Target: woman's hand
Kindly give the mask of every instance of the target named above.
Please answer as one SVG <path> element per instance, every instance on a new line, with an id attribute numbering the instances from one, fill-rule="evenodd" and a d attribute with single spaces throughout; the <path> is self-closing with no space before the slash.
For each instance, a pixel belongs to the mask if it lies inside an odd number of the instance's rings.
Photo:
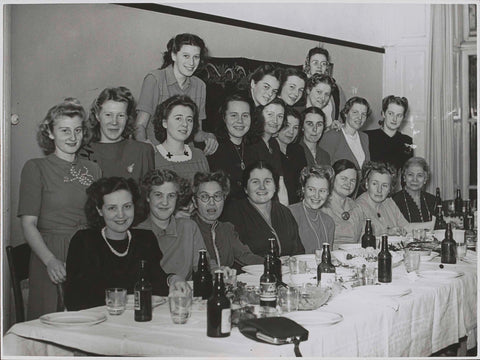
<path id="1" fill-rule="evenodd" d="M 341 129 L 343 126 L 342 122 L 341 122 L 338 120 L 333 120 L 331 125 L 331 129 L 337 131 L 341 130 Z"/>
<path id="2" fill-rule="evenodd" d="M 407 231 L 402 227 L 388 227 L 387 230 L 387 234 L 391 236 L 403 236 L 407 235 Z"/>
<path id="3" fill-rule="evenodd" d="M 217 149 L 219 144 L 214 134 L 205 132 L 204 135 L 204 139 L 205 145 L 204 152 L 205 156 L 212 155 Z"/>
<path id="4" fill-rule="evenodd" d="M 174 296 L 187 296 L 191 294 L 192 290 L 186 281 L 181 277 L 177 275 L 173 275 L 169 280 L 170 284 L 169 289 L 169 295 Z"/>
<path id="5" fill-rule="evenodd" d="M 47 272 L 51 280 L 54 284 L 63 283 L 66 279 L 66 270 L 65 263 L 61 261 L 54 257 L 55 258 L 53 258 L 47 262 Z"/>

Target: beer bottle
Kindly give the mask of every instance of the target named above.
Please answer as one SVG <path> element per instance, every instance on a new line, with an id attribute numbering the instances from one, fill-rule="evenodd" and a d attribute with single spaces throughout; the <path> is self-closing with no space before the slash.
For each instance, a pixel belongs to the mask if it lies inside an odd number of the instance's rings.
<path id="1" fill-rule="evenodd" d="M 388 283 L 392 282 L 392 256 L 388 249 L 388 239 L 387 235 L 382 235 L 381 250 L 378 255 L 378 282 Z"/>
<path id="2" fill-rule="evenodd" d="M 147 275 L 147 260 L 140 260 L 140 267 L 138 275 L 138 279 L 134 286 L 134 317 L 135 321 L 140 322 L 152 321 L 152 287 Z"/>
<path id="3" fill-rule="evenodd" d="M 456 193 L 456 197 L 454 201 L 455 215 L 457 216 L 461 216 L 462 214 L 462 212 L 463 200 L 461 196 L 461 192 L 460 188 L 457 188 Z"/>
<path id="4" fill-rule="evenodd" d="M 199 252 L 198 266 L 197 270 L 193 275 L 194 297 L 202 297 L 202 299 L 208 299 L 212 293 L 212 273 L 211 275 L 207 255 L 207 250 L 202 248 Z"/>
<path id="5" fill-rule="evenodd" d="M 361 240 L 362 248 L 371 247 L 375 248 L 376 250 L 376 239 L 374 235 L 372 230 L 371 219 L 366 219 L 365 232 L 362 236 Z"/>
<path id="6" fill-rule="evenodd" d="M 471 211 L 470 202 L 470 200 L 468 199 L 466 200 L 465 201 L 465 211 L 463 215 L 463 226 L 464 230 L 467 230 L 471 228 L 473 229 L 473 215 Z"/>
<path id="7" fill-rule="evenodd" d="M 446 229 L 446 223 L 443 217 L 442 209 L 442 205 L 437 205 L 435 213 L 435 217 L 436 217 L 434 226 L 434 230 L 441 230 Z"/>
<path id="8" fill-rule="evenodd" d="M 270 249 L 269 254 L 271 255 L 273 264 L 273 271 L 277 279 L 277 285 L 279 285 L 282 281 L 282 265 L 278 255 L 276 239 L 274 238 L 269 238 L 270 245 Z"/>
<path id="9" fill-rule="evenodd" d="M 435 204 L 435 209 L 437 205 L 442 205 L 442 201 L 440 193 L 440 189 L 438 186 L 436 189 Z"/>
<path id="10" fill-rule="evenodd" d="M 332 286 L 336 279 L 336 271 L 335 267 L 331 262 L 331 255 L 329 246 L 329 243 L 323 243 L 322 245 L 323 249 L 321 261 L 317 268 L 317 286 L 330 287 Z"/>
<path id="11" fill-rule="evenodd" d="M 456 264 L 456 243 L 453 238 L 452 227 L 451 223 L 447 223 L 447 228 L 445 232 L 445 239 L 441 243 L 441 262 L 447 264 Z"/>
<path id="12" fill-rule="evenodd" d="M 264 272 L 260 278 L 260 306 L 267 306 L 275 308 L 276 304 L 277 293 L 276 284 L 277 280 L 273 270 L 273 264 L 272 259 L 270 254 L 267 254 L 264 261 Z"/>
<path id="13" fill-rule="evenodd" d="M 230 301 L 225 294 L 224 275 L 222 270 L 215 270 L 215 280 L 213 290 L 213 295 L 207 300 L 207 336 L 212 337 L 225 337 L 230 336 L 231 328 L 231 306 Z"/>

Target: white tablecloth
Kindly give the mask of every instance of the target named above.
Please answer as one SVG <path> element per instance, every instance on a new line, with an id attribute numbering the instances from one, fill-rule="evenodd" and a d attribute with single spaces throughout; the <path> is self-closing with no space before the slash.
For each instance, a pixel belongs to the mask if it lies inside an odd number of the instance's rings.
<path id="1" fill-rule="evenodd" d="M 461 338 L 468 335 L 468 348 L 476 346 L 477 308 L 477 266 L 475 261 L 470 264 L 445 265 L 445 270 L 454 270 L 464 272 L 463 276 L 447 280 L 407 279 L 403 264 L 394 268 L 392 285 L 409 288 L 413 291 L 409 294 L 401 297 L 379 297 L 357 289 L 340 293 L 318 310 L 301 313 L 313 320 L 318 312 L 327 311 L 343 314 L 343 322 L 329 326 L 311 325 L 312 320 L 303 326 L 309 330 L 309 339 L 299 345 L 303 356 L 382 357 L 407 356 L 412 357 L 427 356 L 457 342 Z M 119 355 L 221 357 L 249 357 L 294 356 L 293 345 L 276 346 L 253 341 L 245 337 L 234 327 L 229 338 L 214 339 L 206 336 L 206 315 L 204 307 L 198 304 L 186 325 L 174 325 L 170 319 L 168 305 L 164 304 L 154 309 L 152 322 L 134 323 L 132 310 L 127 310 L 122 316 L 109 316 L 106 322 L 89 327 L 61 328 L 43 324 L 38 320 L 16 324 L 8 332 L 4 338 L 3 349 L 4 355 L 69 355 L 69 348 L 102 355 Z M 439 269 L 438 257 L 431 262 L 421 264 L 421 270 Z M 107 313 L 105 306 L 89 310 Z M 475 258 L 474 252 L 468 258 Z"/>

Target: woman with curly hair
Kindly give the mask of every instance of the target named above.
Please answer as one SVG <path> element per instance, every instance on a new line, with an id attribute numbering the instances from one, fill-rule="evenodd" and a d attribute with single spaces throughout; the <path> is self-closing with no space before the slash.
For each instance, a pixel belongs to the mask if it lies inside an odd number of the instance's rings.
<path id="1" fill-rule="evenodd" d="M 395 168 L 388 164 L 379 162 L 370 162 L 365 163 L 362 169 L 362 179 L 361 183 L 366 191 L 356 199 L 356 203 L 363 213 L 364 219 L 371 219 L 374 236 L 380 236 L 384 234 L 391 235 L 405 235 L 410 228 L 408 222 L 402 214 L 397 206 L 390 196 L 395 186 L 397 178 Z"/>
<path id="2" fill-rule="evenodd" d="M 271 64 L 266 63 L 258 67 L 250 76 L 250 90 L 249 95 L 256 106 L 265 106 L 275 99 L 278 93 L 281 83 L 283 71 Z"/>
<path id="3" fill-rule="evenodd" d="M 314 254 L 316 249 L 322 249 L 322 244 L 328 242 L 332 249 L 334 241 L 335 224 L 332 218 L 320 210 L 325 203 L 331 191 L 334 175 L 333 169 L 329 166 L 319 166 L 315 165 L 303 168 L 300 175 L 300 180 L 302 192 L 302 201 L 289 206 L 290 210 L 298 225 L 300 238 L 307 254 Z"/>
<path id="4" fill-rule="evenodd" d="M 189 182 L 181 178 L 174 172 L 168 169 L 162 170 L 156 169 L 146 174 L 141 183 L 142 195 L 148 215 L 147 219 L 138 225 L 138 229 L 145 229 L 153 231 L 163 255 L 160 264 L 165 271 L 180 275 L 187 280 L 191 280 L 193 268 L 198 262 L 199 250 L 206 248 L 200 231 L 196 223 L 192 219 L 175 217 L 175 212 L 181 207 L 186 205 L 191 200 L 191 188 Z M 216 267 L 216 262 L 212 259 L 211 268 Z"/>
<path id="5" fill-rule="evenodd" d="M 137 181 L 146 173 L 154 167 L 154 150 L 151 145 L 131 139 L 134 130 L 135 112 L 135 100 L 129 89 L 125 87 L 105 88 L 93 102 L 90 111 L 90 115 L 87 123 L 92 135 L 87 144 L 80 152 L 81 156 L 97 163 L 102 170 L 104 177 L 118 176 L 127 178 L 131 177 Z"/>
<path id="6" fill-rule="evenodd" d="M 136 222 L 136 206 L 140 197 L 138 187 L 133 179 L 126 179 L 118 177 L 101 178 L 91 185 L 87 190 L 88 199 L 85 205 L 85 211 L 90 228 L 78 231 L 71 240 L 67 258 L 67 280 L 65 290 L 65 304 L 68 310 L 79 310 L 103 305 L 105 301 L 105 289 L 113 287 L 126 288 L 128 293 L 133 293 L 133 287 L 137 280 L 139 265 L 142 259 L 147 261 L 149 279 L 152 285 L 152 293 L 156 295 L 168 295 L 169 287 L 184 292 L 188 289 L 186 282 L 179 276 L 172 274 L 167 275 L 160 265 L 162 254 L 152 231 L 129 228 Z"/>
<path id="7" fill-rule="evenodd" d="M 198 118 L 198 107 L 189 97 L 182 95 L 175 95 L 161 103 L 156 109 L 153 121 L 156 139 L 160 142 L 155 148 L 155 169 L 168 169 L 174 171 L 180 176 L 187 179 L 192 183 L 194 174 L 199 171 L 209 171 L 209 166 L 206 157 L 202 151 L 194 147 L 190 147 L 187 143 L 191 141 L 199 125 Z"/>
<path id="8" fill-rule="evenodd" d="M 101 176 L 101 171 L 98 165 L 90 161 L 78 158 L 77 153 L 87 132 L 85 111 L 77 99 L 67 98 L 61 103 L 50 108 L 39 128 L 37 139 L 47 157 L 28 160 L 22 169 L 17 216 L 21 217 L 21 224 L 25 239 L 33 251 L 29 267 L 29 298 L 27 316 L 28 320 L 35 319 L 44 314 L 57 310 L 57 298 L 56 285 L 65 281 L 66 275 L 65 261 L 70 240 L 77 230 L 87 224 L 83 209 L 86 199 L 85 189 Z"/>
<path id="9" fill-rule="evenodd" d="M 195 34 L 184 33 L 178 34 L 169 41 L 163 56 L 163 64 L 161 68 L 150 71 L 144 78 L 137 108 L 137 112 L 135 138 L 140 141 L 148 141 L 154 145 L 158 145 L 150 119 L 154 116 L 157 106 L 173 96 L 182 95 L 190 97 L 195 103 L 199 110 L 200 123 L 194 134 L 196 142 L 205 142 L 204 154 L 209 155 L 216 151 L 218 144 L 215 135 L 202 131 L 202 123 L 206 118 L 205 106 L 206 98 L 206 85 L 201 79 L 194 75 L 195 71 L 204 63 L 207 57 L 207 49 L 203 40 Z"/>

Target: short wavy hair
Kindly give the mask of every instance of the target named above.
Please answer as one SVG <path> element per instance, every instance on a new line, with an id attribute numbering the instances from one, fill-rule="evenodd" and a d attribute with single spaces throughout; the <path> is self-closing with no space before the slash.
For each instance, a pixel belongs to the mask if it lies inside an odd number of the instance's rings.
<path id="1" fill-rule="evenodd" d="M 272 175 L 274 182 L 275 186 L 275 190 L 274 199 L 279 189 L 279 178 L 278 174 L 274 171 L 273 167 L 267 162 L 263 160 L 259 160 L 259 161 L 254 162 L 247 166 L 243 172 L 242 175 L 242 184 L 245 190 L 247 189 L 248 181 L 250 178 L 252 172 L 256 169 L 265 169 L 269 171 Z"/>
<path id="2" fill-rule="evenodd" d="M 311 57 L 317 54 L 320 54 L 325 56 L 327 61 L 330 62 L 330 56 L 329 51 L 325 49 L 320 47 L 314 47 L 309 50 L 306 57 L 305 62 L 303 66 L 303 71 L 307 74 L 309 74 L 311 69 L 310 68 L 310 61 Z"/>
<path id="3" fill-rule="evenodd" d="M 281 80 L 282 82 L 282 70 L 279 68 L 269 63 L 265 63 L 256 68 L 254 72 L 250 75 L 249 84 L 253 79 L 254 83 L 257 83 L 261 80 L 267 75 L 270 75 L 274 77 L 278 80 L 280 84 L 279 89 L 280 89 L 282 85 Z"/>
<path id="4" fill-rule="evenodd" d="M 153 186 L 159 186 L 168 182 L 172 183 L 176 186 L 177 196 L 177 200 L 175 210 L 181 207 L 187 206 L 191 199 L 192 193 L 190 182 L 188 180 L 181 177 L 174 171 L 167 169 L 154 169 L 146 173 L 141 179 L 140 184 L 142 199 L 142 205 L 144 209 L 145 216 L 148 216 L 150 209 L 147 200 L 152 190 Z"/>
<path id="5" fill-rule="evenodd" d="M 390 191 L 389 196 L 395 191 L 397 180 L 397 170 L 393 166 L 388 163 L 382 162 L 368 161 L 363 164 L 361 172 L 362 172 L 362 177 L 361 184 L 364 190 L 367 190 L 367 186 L 366 186 L 371 175 L 375 173 L 384 174 L 390 175 L 391 181 Z"/>
<path id="6" fill-rule="evenodd" d="M 363 105 L 367 107 L 367 120 L 370 116 L 372 111 L 370 106 L 368 102 L 365 98 L 355 96 L 347 100 L 343 108 L 340 113 L 343 122 L 344 124 L 346 120 L 346 116 L 349 112 L 353 106 L 355 104 L 359 104 Z"/>
<path id="7" fill-rule="evenodd" d="M 322 83 L 330 86 L 331 90 L 333 91 L 333 90 L 336 85 L 334 84 L 336 84 L 334 79 L 328 75 L 324 74 L 320 74 L 316 73 L 311 76 L 306 83 L 305 92 L 310 91 L 319 84 Z"/>
<path id="8" fill-rule="evenodd" d="M 209 173 L 207 172 L 198 172 L 194 175 L 192 191 L 193 193 L 193 197 L 197 195 L 201 184 L 209 182 L 217 182 L 220 186 L 225 197 L 229 196 L 230 189 L 230 182 L 229 177 L 221 170 L 217 170 L 219 171 Z"/>
<path id="9" fill-rule="evenodd" d="M 86 122 L 86 112 L 78 99 L 69 97 L 64 99 L 64 101 L 50 108 L 45 117 L 39 126 L 37 133 L 37 142 L 47 156 L 55 151 L 55 145 L 54 140 L 50 138 L 50 134 L 54 131 L 55 120 L 61 117 L 68 117 L 72 118 L 77 116 L 82 119 L 83 132 L 82 147 L 85 143 L 85 139 L 89 137 L 89 131 Z"/>
<path id="10" fill-rule="evenodd" d="M 408 110 L 409 106 L 408 104 L 408 100 L 406 97 L 402 97 L 391 95 L 389 95 L 382 100 L 382 109 L 383 115 L 387 110 L 389 105 L 391 104 L 395 104 L 404 108 L 404 118 L 406 117 Z M 381 127 L 384 123 L 384 119 L 382 119 L 378 122 Z"/>
<path id="11" fill-rule="evenodd" d="M 303 200 L 304 192 L 304 188 L 308 180 L 313 177 L 326 180 L 328 184 L 329 193 L 332 191 L 335 174 L 333 168 L 328 165 L 314 165 L 305 167 L 301 170 L 299 178 L 301 187 L 300 191 L 301 197 Z"/>
<path id="12" fill-rule="evenodd" d="M 416 165 L 422 168 L 423 170 L 426 174 L 426 181 L 428 182 L 430 179 L 431 175 L 430 168 L 427 162 L 424 158 L 420 157 L 412 157 L 407 160 L 404 165 L 402 169 L 402 187 L 404 184 L 405 174 L 409 167 L 412 166 Z"/>
<path id="13" fill-rule="evenodd" d="M 288 106 L 285 107 L 284 119 L 285 119 L 283 123 L 282 122 L 282 126 L 279 131 L 279 132 L 286 128 L 288 124 L 288 116 L 294 117 L 295 118 L 299 120 L 299 130 L 296 137 L 293 139 L 292 143 L 298 143 L 301 138 L 300 136 L 301 132 L 302 122 L 302 116 L 294 107 Z"/>
<path id="14" fill-rule="evenodd" d="M 121 86 L 119 87 L 115 87 L 105 88 L 92 103 L 90 110 L 89 117 L 87 121 L 87 125 L 90 130 L 91 135 L 87 143 L 100 141 L 101 135 L 99 116 L 102 109 L 103 104 L 108 101 L 121 102 L 127 104 L 127 122 L 121 136 L 126 139 L 130 137 L 134 132 L 135 128 L 136 108 L 136 102 L 130 90 L 125 87 Z"/>
<path id="15" fill-rule="evenodd" d="M 286 106 L 284 101 L 280 98 L 276 97 L 271 102 L 266 105 L 260 105 L 256 107 L 254 114 L 254 118 L 251 126 L 250 141 L 252 144 L 261 141 L 263 135 L 265 131 L 264 126 L 265 128 L 265 118 L 263 114 L 263 110 L 269 105 L 276 104 L 282 106 L 285 112 Z M 284 127 L 286 123 L 286 117 L 285 115 L 282 124 L 280 128 Z"/>
<path id="16" fill-rule="evenodd" d="M 199 127 L 199 112 L 198 107 L 194 101 L 189 97 L 185 95 L 174 95 L 163 102 L 157 106 L 153 119 L 154 131 L 155 137 L 160 143 L 164 142 L 167 137 L 167 130 L 163 126 L 163 120 L 167 119 L 172 111 L 176 106 L 183 106 L 187 107 L 191 109 L 193 113 L 193 126 L 192 131 L 190 135 L 185 141 L 185 143 L 191 142 Z"/>
<path id="17" fill-rule="evenodd" d="M 291 68 L 282 69 L 280 73 L 281 75 L 281 79 L 280 81 L 281 85 L 279 88 L 279 93 L 281 93 L 282 89 L 286 82 L 289 77 L 294 76 L 295 76 L 303 80 L 306 86 L 308 79 L 307 75 L 304 72 L 297 68 L 289 67 Z M 303 98 L 303 93 L 302 96 Z"/>
<path id="18" fill-rule="evenodd" d="M 251 99 L 246 97 L 240 93 L 235 93 L 226 97 L 220 108 L 218 112 L 220 121 L 218 121 L 217 126 L 215 132 L 217 139 L 222 140 L 228 140 L 229 136 L 225 120 L 226 112 L 230 103 L 235 101 L 247 103 L 249 105 L 249 109 L 251 120 L 250 127 L 248 131 L 244 136 L 244 140 L 250 140 L 250 132 L 252 128 L 253 118 L 253 110 L 255 107 Z"/>
<path id="19" fill-rule="evenodd" d="M 322 109 L 319 108 L 314 106 L 310 106 L 303 110 L 300 115 L 301 115 L 301 119 L 299 125 L 299 129 L 298 142 L 303 138 L 304 134 L 304 130 L 303 130 L 305 119 L 308 114 L 316 114 L 320 115 L 323 121 L 324 128 L 325 130 L 326 124 L 326 116 Z"/>
<path id="20" fill-rule="evenodd" d="M 196 46 L 200 48 L 200 60 L 199 67 L 203 66 L 208 56 L 208 51 L 204 41 L 198 36 L 194 34 L 186 33 L 178 34 L 175 37 L 171 38 L 167 44 L 167 49 L 163 55 L 163 63 L 161 69 L 165 68 L 172 64 L 173 64 L 172 54 L 176 54 L 177 52 L 181 50 L 182 46 L 187 45 Z"/>
<path id="21" fill-rule="evenodd" d="M 90 185 L 86 190 L 87 196 L 87 200 L 84 207 L 88 225 L 92 228 L 97 229 L 103 228 L 105 224 L 104 218 L 99 214 L 97 209 L 101 209 L 104 204 L 104 196 L 120 190 L 127 190 L 132 196 L 132 200 L 134 204 L 135 212 L 134 220 L 132 226 L 138 224 L 140 220 L 141 214 L 137 213 L 137 209 L 140 199 L 140 194 L 138 186 L 133 178 L 127 179 L 120 177 L 109 177 L 107 178 L 101 178 Z"/>

